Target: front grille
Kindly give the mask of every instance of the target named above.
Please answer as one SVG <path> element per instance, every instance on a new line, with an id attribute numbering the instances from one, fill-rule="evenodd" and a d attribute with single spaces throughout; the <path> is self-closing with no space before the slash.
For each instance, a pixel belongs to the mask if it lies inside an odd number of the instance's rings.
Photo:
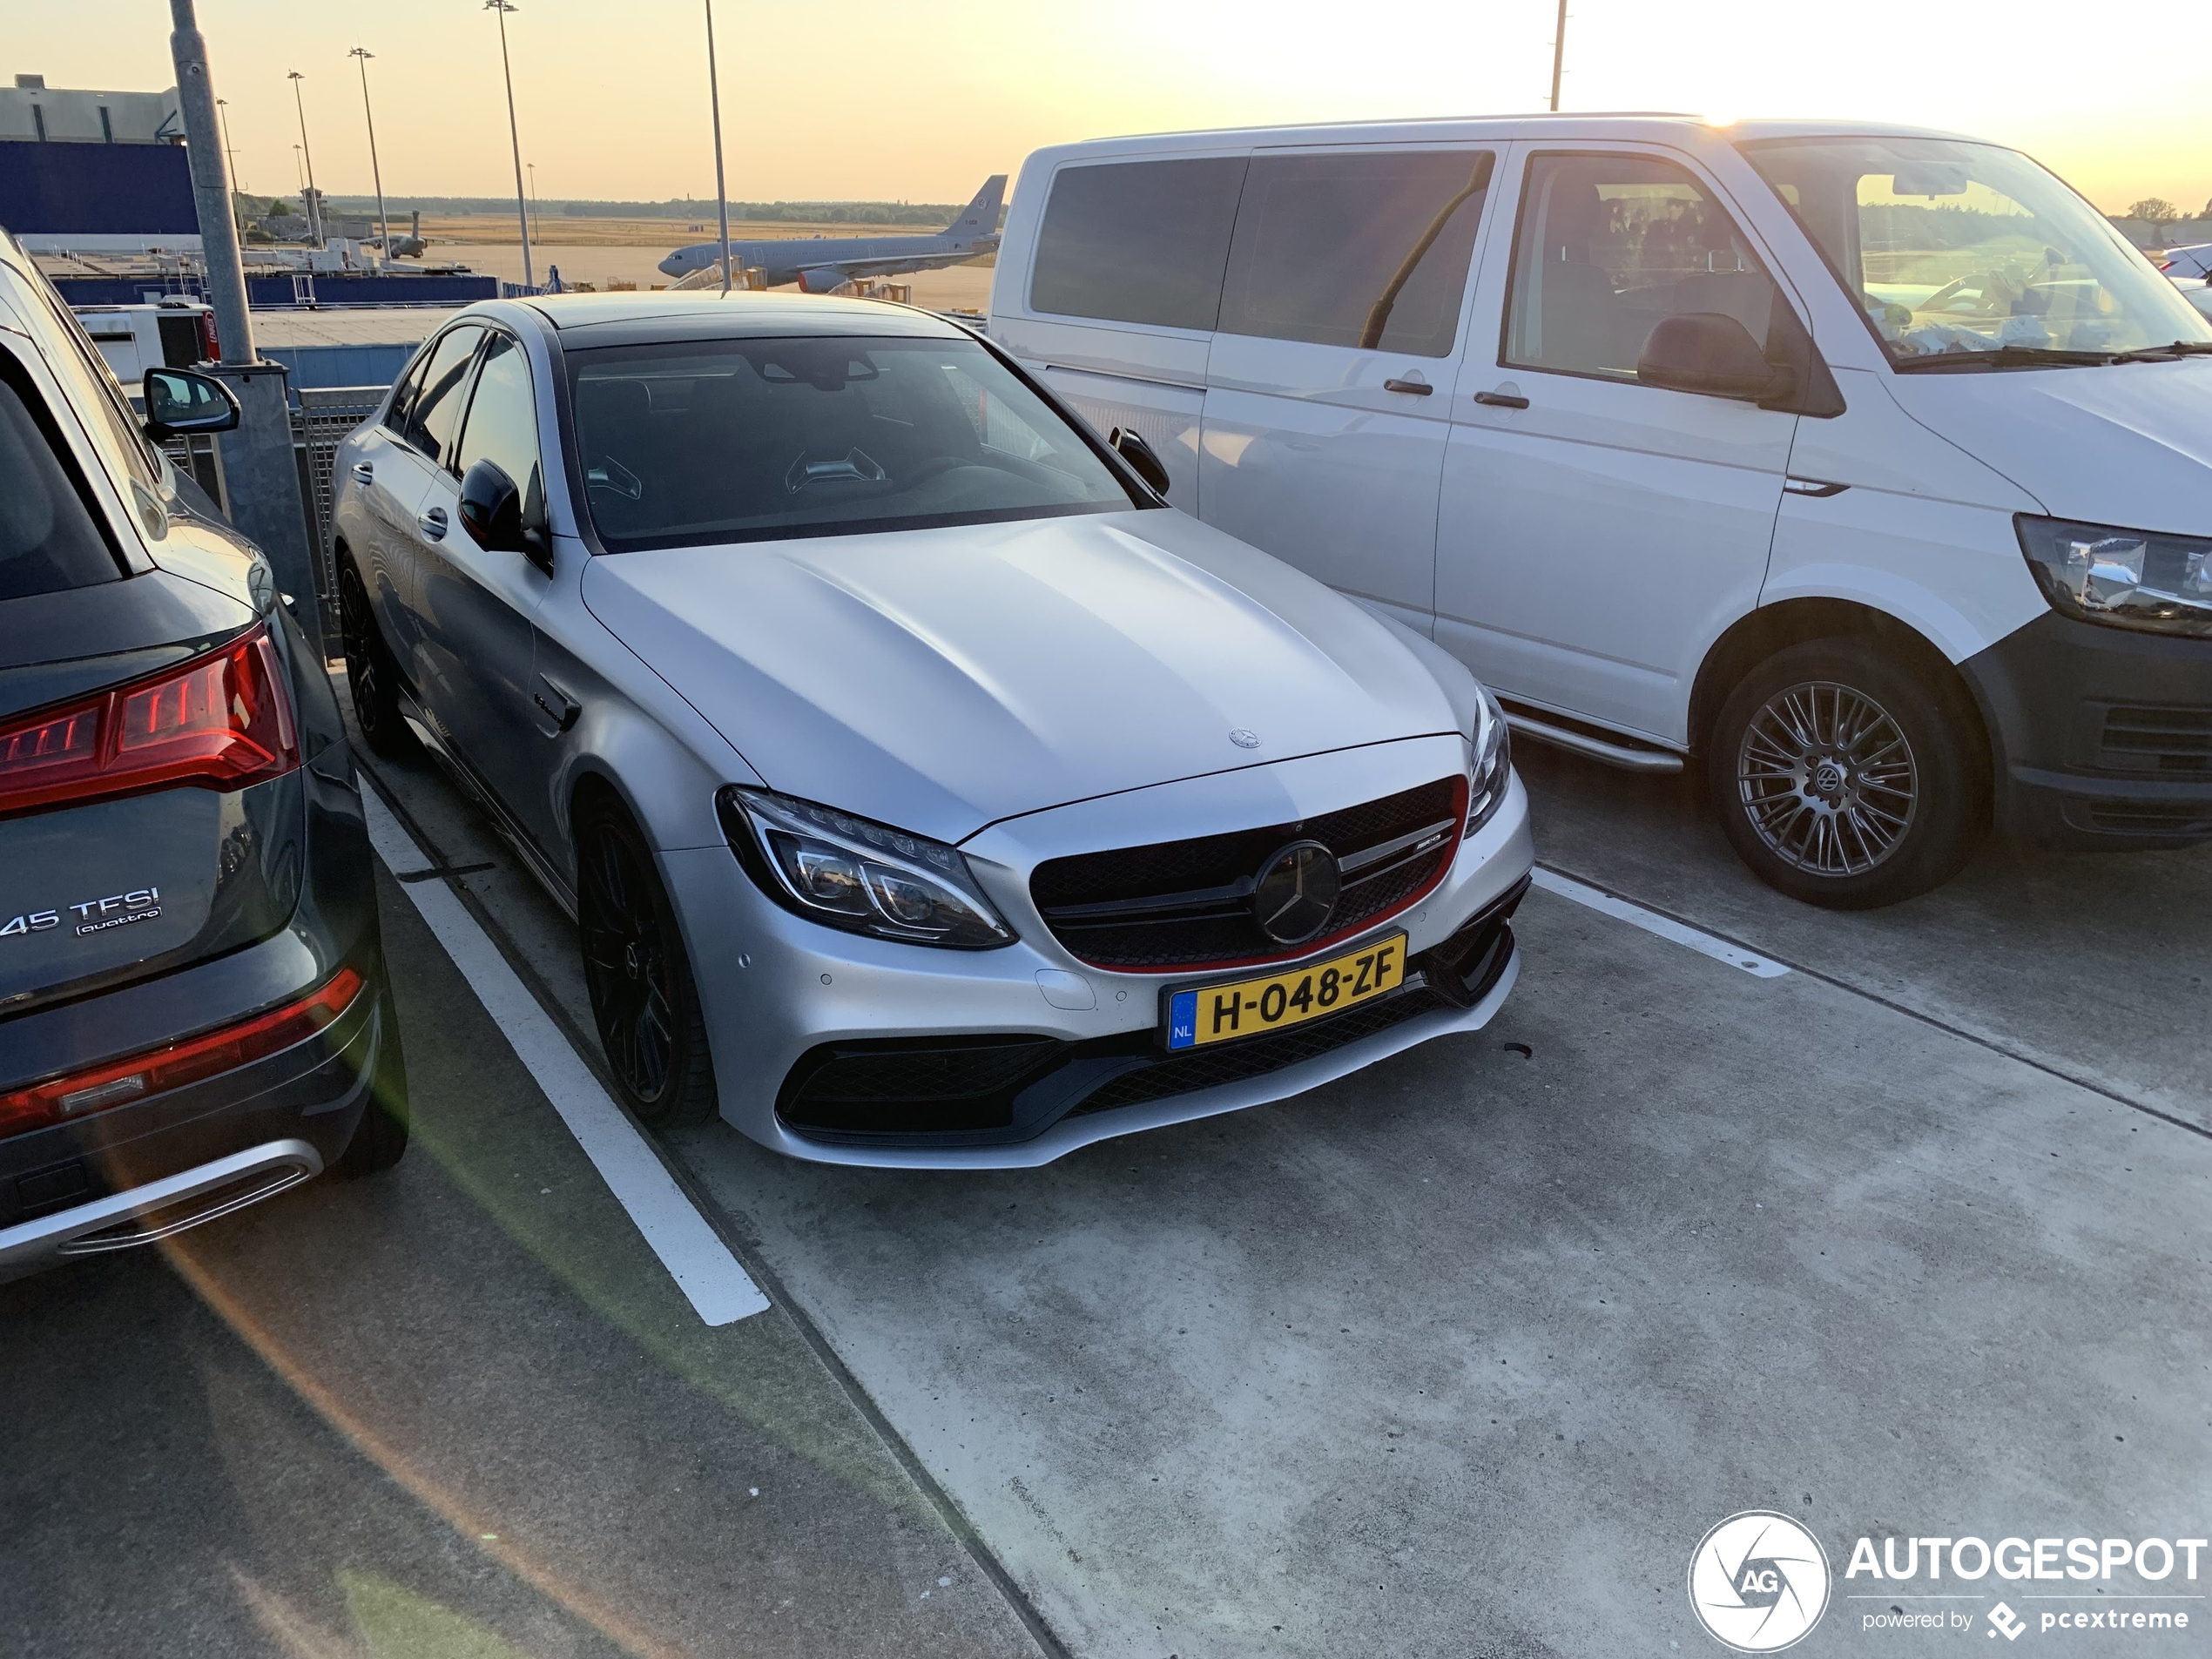
<path id="1" fill-rule="evenodd" d="M 1465 779 L 1449 778 L 1305 820 L 1222 834 L 1067 857 L 1042 863 L 1031 877 L 1031 894 L 1055 938 L 1076 956 L 1096 966 L 1154 971 L 1250 962 L 1305 954 L 1403 908 L 1440 878 L 1455 850 Z M 1261 868 L 1276 852 L 1296 840 L 1320 840 L 1344 865 L 1410 835 L 1434 828 L 1441 833 L 1348 872 L 1324 938 L 1286 948 L 1265 938 L 1251 917 L 1250 899 Z"/>
<path id="2" fill-rule="evenodd" d="M 2107 709 L 2102 732 L 2100 763 L 2105 769 L 2186 776 L 2212 775 L 2212 709 L 2144 706 L 2116 706 Z"/>

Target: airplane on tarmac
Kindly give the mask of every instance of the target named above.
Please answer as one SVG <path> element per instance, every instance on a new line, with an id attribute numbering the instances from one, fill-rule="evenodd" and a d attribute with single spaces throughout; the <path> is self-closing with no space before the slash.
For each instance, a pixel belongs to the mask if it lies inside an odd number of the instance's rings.
<path id="1" fill-rule="evenodd" d="M 999 244 L 998 224 L 1008 177 L 994 174 L 950 226 L 934 235 L 799 239 L 731 241 L 732 269 L 759 268 L 770 287 L 795 282 L 809 293 L 824 293 L 849 280 L 881 277 L 950 266 L 995 250 Z M 718 239 L 678 248 L 658 264 L 658 269 L 674 279 L 715 267 L 722 254 Z"/>

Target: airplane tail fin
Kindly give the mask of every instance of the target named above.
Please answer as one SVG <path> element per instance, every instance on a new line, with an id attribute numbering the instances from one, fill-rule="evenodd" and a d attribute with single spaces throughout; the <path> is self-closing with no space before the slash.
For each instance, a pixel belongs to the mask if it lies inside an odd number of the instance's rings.
<path id="1" fill-rule="evenodd" d="M 950 237 L 968 239 L 997 233 L 1007 181 L 1007 175 L 998 174 L 990 177 L 960 215 L 942 233 Z"/>

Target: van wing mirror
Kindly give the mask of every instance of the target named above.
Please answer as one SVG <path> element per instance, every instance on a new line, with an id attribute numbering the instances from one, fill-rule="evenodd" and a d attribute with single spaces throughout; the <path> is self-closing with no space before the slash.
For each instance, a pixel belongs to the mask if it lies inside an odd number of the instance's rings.
<path id="1" fill-rule="evenodd" d="M 520 553 L 543 570 L 550 567 L 544 531 L 525 522 L 523 496 L 511 477 L 492 461 L 481 459 L 471 466 L 462 481 L 458 512 L 462 525 L 477 544 L 487 551 Z"/>
<path id="2" fill-rule="evenodd" d="M 147 437 L 157 443 L 189 434 L 225 432 L 237 428 L 240 419 L 240 403 L 230 388 L 219 379 L 195 370 L 173 368 L 156 368 L 146 370 L 141 381 L 145 415 L 142 428 Z"/>
<path id="3" fill-rule="evenodd" d="M 1167 469 L 1149 444 L 1139 434 L 1127 428 L 1116 427 L 1108 435 L 1108 442 L 1154 493 L 1163 497 L 1167 495 L 1170 482 Z"/>
<path id="4" fill-rule="evenodd" d="M 1643 346 L 1636 369 L 1640 383 L 1679 391 L 1761 402 L 1788 395 L 1796 385 L 1794 371 L 1770 363 L 1743 325 L 1733 317 L 1716 313 L 1686 313 L 1664 317 L 1653 327 Z"/>

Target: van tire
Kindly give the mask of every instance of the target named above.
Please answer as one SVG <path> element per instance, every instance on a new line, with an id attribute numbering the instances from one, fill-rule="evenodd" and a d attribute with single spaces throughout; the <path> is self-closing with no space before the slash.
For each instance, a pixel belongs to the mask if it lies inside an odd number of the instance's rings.
<path id="1" fill-rule="evenodd" d="M 713 1116 L 718 1098 L 703 1011 L 676 915 L 649 846 L 622 805 L 603 795 L 583 806 L 577 824 L 578 926 L 587 988 L 604 1057 L 624 1104 L 640 1123 L 660 1130 L 704 1123 Z"/>
<path id="2" fill-rule="evenodd" d="M 342 651 L 347 667 L 348 696 L 363 739 L 373 752 L 385 758 L 401 758 L 415 751 L 415 740 L 401 711 L 398 664 L 381 632 L 363 583 L 349 551 L 342 554 L 340 569 L 340 604 Z"/>
<path id="3" fill-rule="evenodd" d="M 1791 897 L 1830 909 L 1871 909 L 1892 904 L 1940 887 L 1962 867 L 1986 833 L 1990 809 L 1987 765 L 1972 708 L 1956 688 L 1937 685 L 1865 638 L 1828 638 L 1792 645 L 1760 662 L 1730 694 L 1716 722 L 1706 759 L 1709 790 L 1725 833 L 1738 855 L 1764 882 Z"/>

